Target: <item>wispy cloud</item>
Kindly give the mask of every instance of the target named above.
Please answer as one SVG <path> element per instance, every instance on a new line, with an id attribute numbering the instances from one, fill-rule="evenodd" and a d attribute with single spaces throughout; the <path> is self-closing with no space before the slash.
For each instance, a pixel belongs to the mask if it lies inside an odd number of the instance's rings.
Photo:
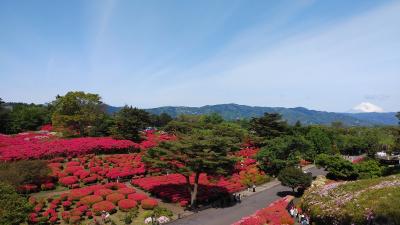
<path id="1" fill-rule="evenodd" d="M 270 42 L 264 25 L 255 28 L 250 31 L 239 36 L 216 56 L 203 64 L 184 72 L 194 74 L 191 78 L 179 81 L 171 87 L 165 87 L 158 91 L 164 97 L 152 104 L 166 104 L 170 98 L 182 104 L 195 104 L 199 105 L 234 101 L 240 103 L 259 105 L 294 106 L 300 103 L 310 108 L 333 110 L 337 109 L 345 111 L 371 91 L 383 90 L 385 95 L 394 95 L 399 97 L 398 87 L 400 66 L 395 60 L 400 60 L 400 52 L 395 50 L 399 45 L 400 28 L 397 23 L 400 19 L 400 3 L 395 2 L 326 27 L 320 27 L 291 35 L 287 36 L 281 40 Z M 290 97 L 284 100 L 276 97 L 285 92 L 290 93 Z"/>

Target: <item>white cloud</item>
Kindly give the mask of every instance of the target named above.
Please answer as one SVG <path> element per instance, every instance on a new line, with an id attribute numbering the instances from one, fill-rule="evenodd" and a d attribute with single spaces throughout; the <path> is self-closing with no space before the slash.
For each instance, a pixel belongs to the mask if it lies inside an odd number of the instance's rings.
<path id="1" fill-rule="evenodd" d="M 353 106 L 353 110 L 360 112 L 383 112 L 384 110 L 380 107 L 369 102 L 363 102 L 358 105 L 354 107 Z"/>

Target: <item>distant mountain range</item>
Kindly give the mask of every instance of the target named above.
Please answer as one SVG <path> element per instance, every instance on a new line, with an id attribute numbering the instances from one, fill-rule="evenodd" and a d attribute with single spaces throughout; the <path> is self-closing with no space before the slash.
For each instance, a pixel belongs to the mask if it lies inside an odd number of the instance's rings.
<path id="1" fill-rule="evenodd" d="M 169 106 L 147 109 L 144 110 L 154 114 L 160 114 L 164 112 L 173 117 L 176 117 L 181 114 L 201 115 L 215 112 L 220 114 L 224 119 L 231 120 L 255 117 L 261 117 L 265 112 L 272 113 L 277 113 L 282 114 L 283 118 L 288 121 L 288 123 L 293 124 L 299 121 L 303 124 L 310 125 L 315 124 L 328 125 L 336 121 L 340 121 L 344 124 L 350 126 L 363 126 L 386 125 L 395 125 L 399 122 L 395 116 L 396 112 L 378 113 L 338 113 L 312 110 L 302 107 L 291 108 L 277 107 L 266 107 L 252 106 L 233 104 L 220 104 L 216 105 L 208 105 L 200 107 Z M 121 107 L 108 106 L 107 111 L 111 113 L 117 112 Z"/>

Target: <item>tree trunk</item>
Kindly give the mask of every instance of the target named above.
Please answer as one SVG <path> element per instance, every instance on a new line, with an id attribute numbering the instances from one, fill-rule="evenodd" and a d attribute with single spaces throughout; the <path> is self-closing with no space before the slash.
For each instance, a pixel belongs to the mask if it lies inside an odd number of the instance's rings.
<path id="1" fill-rule="evenodd" d="M 192 187 L 190 183 L 190 176 L 185 176 L 186 182 L 187 187 L 190 194 L 192 197 Z"/>
<path id="2" fill-rule="evenodd" d="M 199 179 L 200 173 L 196 173 L 195 176 L 194 182 L 194 186 L 191 194 L 191 205 L 192 207 L 196 207 L 197 196 L 198 188 Z"/>

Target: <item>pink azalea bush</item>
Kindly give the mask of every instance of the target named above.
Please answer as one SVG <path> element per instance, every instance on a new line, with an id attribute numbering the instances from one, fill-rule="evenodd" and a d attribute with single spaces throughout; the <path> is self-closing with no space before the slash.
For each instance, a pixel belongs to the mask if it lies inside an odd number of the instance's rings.
<path id="1" fill-rule="evenodd" d="M 269 205 L 267 207 L 257 211 L 253 214 L 247 217 L 245 217 L 238 221 L 231 225 L 262 225 L 266 224 L 271 225 L 282 225 L 284 224 L 289 225 L 293 225 L 294 221 L 286 209 L 292 197 L 289 196 L 282 198 L 275 201 Z"/>

